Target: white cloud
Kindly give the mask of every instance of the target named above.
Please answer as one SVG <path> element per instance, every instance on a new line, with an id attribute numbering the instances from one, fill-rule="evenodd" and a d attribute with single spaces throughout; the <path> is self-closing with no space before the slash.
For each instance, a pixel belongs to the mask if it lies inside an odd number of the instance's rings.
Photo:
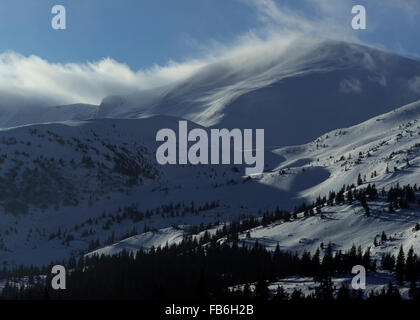
<path id="1" fill-rule="evenodd" d="M 420 93 L 420 77 L 415 77 L 409 81 L 409 89 L 414 92 L 416 93 Z"/>
<path id="2" fill-rule="evenodd" d="M 314 14 L 308 17 L 299 11 L 291 9 L 272 0 L 241 0 L 257 9 L 257 14 L 263 25 L 238 37 L 234 43 L 229 45 L 213 42 L 207 45 L 201 45 L 202 58 L 181 62 L 169 62 L 163 66 L 156 66 L 143 70 L 132 70 L 126 65 L 109 58 L 100 61 L 83 63 L 51 63 L 37 56 L 23 56 L 17 53 L 9 52 L 0 54 L 0 105 L 20 105 L 24 104 L 41 105 L 65 104 L 78 102 L 97 104 L 105 97 L 111 95 L 128 94 L 138 90 L 162 86 L 188 77 L 194 74 L 201 68 L 218 61 L 224 62 L 235 70 L 251 73 L 262 65 L 275 61 L 278 53 L 288 47 L 290 43 L 303 35 L 312 39 L 323 38 L 360 42 L 357 35 L 350 27 L 351 0 L 334 1 L 328 0 L 301 0 L 311 8 Z M 357 83 L 351 81 L 343 83 L 343 90 L 358 90 Z M 405 7 L 409 5 L 417 7 L 417 0 L 397 1 Z M 370 65 L 369 57 L 365 57 L 365 64 Z M 348 20 L 348 24 L 342 22 Z"/>
<path id="3" fill-rule="evenodd" d="M 334 1 L 328 0 L 302 0 L 311 10 L 312 16 L 304 15 L 296 10 L 293 10 L 289 7 L 273 0 L 243 0 L 254 6 L 258 11 L 261 20 L 272 30 L 280 30 L 283 32 L 287 31 L 311 36 L 322 37 L 338 40 L 346 40 L 354 42 L 359 42 L 357 35 L 349 26 L 351 21 L 350 14 L 352 6 L 351 1 L 347 0 Z M 342 23 L 348 19 L 348 23 Z"/>
<path id="4" fill-rule="evenodd" d="M 127 94 L 140 89 L 144 89 L 172 82 L 189 75 L 203 65 L 195 60 L 185 64 L 180 64 L 172 62 L 163 67 L 156 66 L 150 69 L 135 72 L 126 65 L 108 58 L 97 62 L 81 64 L 71 63 L 65 64 L 51 63 L 36 56 L 26 57 L 13 52 L 0 53 L 0 92 L 7 93 L 16 97 L 19 102 L 29 99 L 36 103 L 56 104 L 81 102 L 88 103 L 99 103 L 104 96 L 115 94 Z M 0 102 L 4 105 L 4 99 Z"/>
<path id="5" fill-rule="evenodd" d="M 263 36 L 250 32 L 239 37 L 232 45 L 228 46 L 218 43 L 212 43 L 207 49 L 208 54 L 200 59 L 179 63 L 171 61 L 164 66 L 156 65 L 148 69 L 135 71 L 125 64 L 121 63 L 109 58 L 96 62 L 82 63 L 51 63 L 37 56 L 24 56 L 14 52 L 8 52 L 0 54 L 0 106 L 9 107 L 25 105 L 38 106 L 78 103 L 99 104 L 103 98 L 112 95 L 126 95 L 137 91 L 166 85 L 196 74 L 198 70 L 217 62 L 221 62 L 220 66 L 225 65 L 230 70 L 237 70 L 250 73 L 277 58 L 279 53 L 298 37 L 291 34 L 271 34 L 267 32 Z"/>
<path id="6" fill-rule="evenodd" d="M 377 83 L 382 86 L 385 87 L 386 87 L 388 82 L 386 76 L 382 74 L 376 74 L 378 75 L 368 77 L 370 81 Z"/>
<path id="7" fill-rule="evenodd" d="M 358 93 L 362 92 L 362 89 L 360 80 L 353 78 L 349 79 L 345 79 L 340 82 L 339 86 L 339 90 L 340 92 L 345 94 L 354 93 Z"/>

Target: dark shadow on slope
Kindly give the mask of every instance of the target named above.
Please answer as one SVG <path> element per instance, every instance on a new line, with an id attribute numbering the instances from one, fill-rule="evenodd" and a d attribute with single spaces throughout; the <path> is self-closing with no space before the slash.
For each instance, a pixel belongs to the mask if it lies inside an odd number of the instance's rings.
<path id="1" fill-rule="evenodd" d="M 416 61 L 402 66 L 400 71 L 405 77 L 387 79 L 386 87 L 373 79 L 374 74 L 361 68 L 351 70 L 347 72 L 339 71 L 324 73 L 315 73 L 304 76 L 284 79 L 272 85 L 243 95 L 232 103 L 223 111 L 225 117 L 216 126 L 221 127 L 234 128 L 240 126 L 246 128 L 265 128 L 266 145 L 275 145 L 279 146 L 300 144 L 308 142 L 325 133 L 338 128 L 342 128 L 357 124 L 370 118 L 417 100 L 419 95 L 409 91 L 406 80 L 420 73 L 420 69 Z"/>

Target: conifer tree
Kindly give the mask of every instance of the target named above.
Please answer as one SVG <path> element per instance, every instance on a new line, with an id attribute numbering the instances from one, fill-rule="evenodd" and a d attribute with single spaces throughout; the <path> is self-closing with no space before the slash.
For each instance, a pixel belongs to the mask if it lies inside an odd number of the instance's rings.
<path id="1" fill-rule="evenodd" d="M 299 289 L 294 289 L 294 290 L 291 295 L 291 299 L 289 299 L 293 302 L 297 302 L 301 301 L 304 297 L 302 291 Z"/>
<path id="2" fill-rule="evenodd" d="M 349 288 L 347 283 L 343 283 L 341 287 L 339 289 L 337 293 L 337 301 L 340 302 L 345 302 L 349 300 L 350 300 L 350 295 Z"/>
<path id="3" fill-rule="evenodd" d="M 416 269 L 416 263 L 417 257 L 414 253 L 414 251 L 413 247 L 411 247 L 408 252 L 406 260 L 405 272 L 407 281 L 415 281 L 417 280 Z"/>
<path id="4" fill-rule="evenodd" d="M 381 237 L 381 243 L 383 244 L 387 241 L 387 237 L 384 231 L 383 230 Z"/>
<path id="5" fill-rule="evenodd" d="M 418 289 L 416 280 L 413 280 L 411 281 L 410 282 L 409 297 L 412 299 L 418 299 L 419 297 L 419 289 Z"/>
<path id="6" fill-rule="evenodd" d="M 264 276 L 262 276 L 262 278 L 258 282 L 256 286 L 256 298 L 258 302 L 267 302 L 269 298 L 269 290 L 267 285 L 267 281 L 266 281 Z"/>
<path id="7" fill-rule="evenodd" d="M 276 295 L 275 295 L 273 300 L 276 302 L 287 301 L 288 299 L 288 295 L 286 291 L 284 290 L 283 286 L 280 286 L 280 284 L 277 288 Z"/>
<path id="8" fill-rule="evenodd" d="M 244 286 L 242 294 L 243 298 L 247 301 L 251 299 L 252 293 L 250 289 L 250 287 L 248 283 L 247 282 Z"/>
<path id="9" fill-rule="evenodd" d="M 359 186 L 363 184 L 363 181 L 361 177 L 361 174 L 359 173 L 357 181 L 357 185 Z"/>
<path id="10" fill-rule="evenodd" d="M 333 301 L 335 288 L 333 284 L 332 279 L 329 275 L 323 279 L 321 281 L 319 286 L 315 288 L 315 298 L 320 301 L 325 302 Z"/>
<path id="11" fill-rule="evenodd" d="M 401 296 L 399 290 L 393 286 L 392 282 L 389 282 L 388 287 L 388 289 L 386 295 L 387 299 L 391 301 L 397 301 L 401 300 Z"/>
<path id="12" fill-rule="evenodd" d="M 403 285 L 404 276 L 405 266 L 405 256 L 402 245 L 401 245 L 398 256 L 397 257 L 396 267 L 395 268 L 396 280 L 399 285 Z"/>

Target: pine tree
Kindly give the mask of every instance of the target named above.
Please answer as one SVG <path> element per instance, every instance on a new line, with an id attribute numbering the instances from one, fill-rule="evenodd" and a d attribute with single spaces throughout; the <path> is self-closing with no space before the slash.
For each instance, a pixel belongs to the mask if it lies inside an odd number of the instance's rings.
<path id="1" fill-rule="evenodd" d="M 242 295 L 243 297 L 246 301 L 250 300 L 252 296 L 252 291 L 251 293 L 250 287 L 248 283 L 246 283 L 243 289 Z"/>
<path id="2" fill-rule="evenodd" d="M 352 204 L 353 200 L 354 200 L 352 191 L 350 190 L 352 189 L 350 189 L 347 194 L 347 197 L 349 204 Z"/>
<path id="3" fill-rule="evenodd" d="M 372 269 L 371 266 L 371 262 L 370 247 L 368 247 L 363 256 L 362 261 L 362 265 L 367 269 Z"/>
<path id="4" fill-rule="evenodd" d="M 386 295 L 387 298 L 392 301 L 397 301 L 401 300 L 401 296 L 399 290 L 393 286 L 392 282 L 389 282 L 388 287 L 388 289 Z"/>
<path id="5" fill-rule="evenodd" d="M 320 251 L 318 248 L 312 258 L 312 260 L 311 262 L 314 275 L 314 279 L 315 281 L 319 280 L 320 274 L 320 269 L 321 265 L 320 258 Z"/>
<path id="6" fill-rule="evenodd" d="M 401 245 L 397 259 L 395 270 L 396 278 L 396 280 L 399 285 L 403 285 L 404 276 L 405 266 L 405 256 L 402 245 Z"/>
<path id="7" fill-rule="evenodd" d="M 359 186 L 363 184 L 363 181 L 361 177 L 361 174 L 359 173 L 357 181 L 357 185 Z"/>
<path id="8" fill-rule="evenodd" d="M 409 297 L 413 299 L 417 299 L 419 296 L 419 291 L 417 287 L 417 283 L 416 280 L 414 280 L 410 281 Z"/>
<path id="9" fill-rule="evenodd" d="M 291 299 L 289 299 L 293 302 L 296 302 L 301 301 L 304 297 L 302 291 L 299 289 L 294 289 L 294 290 L 291 295 Z"/>
<path id="10" fill-rule="evenodd" d="M 381 243 L 383 244 L 387 241 L 387 237 L 384 231 L 383 230 L 381 237 Z"/>
<path id="11" fill-rule="evenodd" d="M 283 286 L 280 286 L 280 284 L 277 288 L 276 295 L 274 297 L 274 301 L 279 302 L 283 301 L 287 301 L 288 299 L 288 295 L 286 291 L 284 290 Z"/>
<path id="12" fill-rule="evenodd" d="M 342 302 L 344 302 L 350 300 L 350 293 L 349 288 L 347 283 L 343 283 L 341 287 L 339 289 L 337 293 L 337 301 Z"/>
<path id="13" fill-rule="evenodd" d="M 322 276 L 333 276 L 334 274 L 333 255 L 333 250 L 332 245 L 330 242 L 327 247 L 326 251 L 322 260 L 321 269 L 322 267 Z"/>
<path id="14" fill-rule="evenodd" d="M 406 260 L 406 268 L 405 266 L 406 273 L 406 277 L 407 281 L 416 281 L 417 276 L 416 273 L 416 264 L 417 256 L 414 254 L 414 250 L 412 245 L 408 252 Z"/>
<path id="15" fill-rule="evenodd" d="M 334 297 L 334 294 L 335 288 L 333 284 L 332 279 L 329 275 L 323 279 L 321 281 L 319 286 L 315 288 L 315 297 L 317 300 L 325 302 L 332 301 Z"/>
<path id="16" fill-rule="evenodd" d="M 264 275 L 258 282 L 256 286 L 256 297 L 259 302 L 267 302 L 269 298 L 269 290 L 267 285 L 267 281 L 264 279 Z"/>

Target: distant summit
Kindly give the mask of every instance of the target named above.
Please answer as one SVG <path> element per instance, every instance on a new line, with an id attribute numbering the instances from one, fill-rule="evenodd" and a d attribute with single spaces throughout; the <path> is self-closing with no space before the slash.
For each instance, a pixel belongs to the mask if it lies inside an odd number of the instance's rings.
<path id="1" fill-rule="evenodd" d="M 125 97 L 112 97 L 104 99 L 96 117 L 117 118 L 136 118 L 151 114 L 171 115 L 190 120 L 202 125 L 232 128 L 264 128 L 266 132 L 266 144 L 279 146 L 305 143 L 327 131 L 356 124 L 375 116 L 420 99 L 420 91 L 413 84 L 420 79 L 420 62 L 365 46 L 335 41 L 313 41 L 302 43 L 297 41 L 280 51 L 246 58 L 240 56 L 206 66 L 187 79 L 168 86 L 140 92 Z"/>

